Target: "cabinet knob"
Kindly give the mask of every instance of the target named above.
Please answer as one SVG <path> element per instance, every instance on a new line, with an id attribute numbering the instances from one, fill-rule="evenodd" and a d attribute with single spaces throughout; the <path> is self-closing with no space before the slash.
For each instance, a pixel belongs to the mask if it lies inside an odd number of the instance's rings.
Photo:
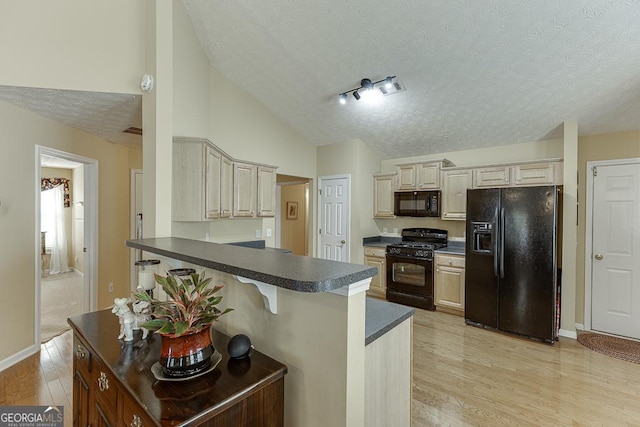
<path id="1" fill-rule="evenodd" d="M 76 351 L 76 358 L 79 359 L 83 359 L 86 357 L 86 353 L 84 348 L 80 345 L 78 345 Z"/>
<path id="2" fill-rule="evenodd" d="M 143 425 L 142 419 L 137 415 L 135 414 L 134 413 L 133 418 L 130 424 L 130 427 L 142 427 Z"/>
<path id="3" fill-rule="evenodd" d="M 452 265 L 452 260 L 448 260 L 448 264 L 451 265 Z"/>
<path id="4" fill-rule="evenodd" d="M 103 392 L 109 389 L 109 382 L 107 377 L 105 373 L 101 371 L 98 380 L 98 382 L 99 390 Z"/>

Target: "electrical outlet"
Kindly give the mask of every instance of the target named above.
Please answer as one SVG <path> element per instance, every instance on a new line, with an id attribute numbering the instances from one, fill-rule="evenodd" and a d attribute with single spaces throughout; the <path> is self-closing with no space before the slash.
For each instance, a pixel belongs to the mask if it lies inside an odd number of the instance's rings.
<path id="1" fill-rule="evenodd" d="M 108 292 L 111 293 L 114 291 L 114 286 L 113 282 L 110 282 L 108 285 Z"/>
<path id="2" fill-rule="evenodd" d="M 393 234 L 397 234 L 398 233 L 398 229 L 397 228 L 393 228 Z"/>
<path id="3" fill-rule="evenodd" d="M 383 233 L 387 233 L 388 231 L 387 227 L 383 227 Z"/>
<path id="4" fill-rule="evenodd" d="M 257 229 L 255 232 L 255 234 L 256 238 L 260 238 L 261 236 L 261 230 Z"/>
<path id="5" fill-rule="evenodd" d="M 271 237 L 272 235 L 272 230 L 271 228 L 267 228 L 266 231 L 266 237 Z"/>

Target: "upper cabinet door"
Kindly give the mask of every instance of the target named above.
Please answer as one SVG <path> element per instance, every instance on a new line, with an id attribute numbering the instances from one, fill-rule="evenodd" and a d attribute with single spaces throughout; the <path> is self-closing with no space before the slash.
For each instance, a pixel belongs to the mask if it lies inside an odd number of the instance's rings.
<path id="1" fill-rule="evenodd" d="M 436 189 L 440 189 L 440 163 L 425 163 L 416 165 L 417 179 L 417 189 L 421 190 Z"/>
<path id="2" fill-rule="evenodd" d="M 488 188 L 509 186 L 511 183 L 511 166 L 500 166 L 496 167 L 479 168 L 475 169 L 474 180 L 474 188 Z"/>
<path id="3" fill-rule="evenodd" d="M 373 217 L 385 218 L 394 217 L 394 180 L 397 174 L 387 174 L 374 176 L 374 189 L 373 212 Z"/>
<path id="4" fill-rule="evenodd" d="M 233 176 L 234 189 L 233 196 L 233 217 L 255 217 L 257 178 L 257 169 L 256 165 L 235 162 Z"/>
<path id="5" fill-rule="evenodd" d="M 398 171 L 398 190 L 414 190 L 416 187 L 416 165 L 400 165 Z"/>
<path id="6" fill-rule="evenodd" d="M 205 175 L 205 219 L 214 219 L 220 217 L 221 173 L 221 163 L 222 155 L 211 147 L 206 146 Z"/>
<path id="7" fill-rule="evenodd" d="M 442 219 L 466 220 L 466 195 L 467 189 L 472 188 L 472 169 L 457 169 L 455 170 L 448 170 L 443 172 L 443 177 L 442 208 Z"/>
<path id="8" fill-rule="evenodd" d="M 228 218 L 232 215 L 233 201 L 233 161 L 227 157 L 223 156 L 221 159 L 220 186 L 220 218 Z"/>
<path id="9" fill-rule="evenodd" d="M 205 191 L 207 148 L 206 140 L 190 141 L 174 141 L 173 145 L 172 202 L 172 221 L 205 221 Z"/>
<path id="10" fill-rule="evenodd" d="M 531 164 L 524 164 L 513 166 L 514 184 L 518 186 L 535 185 L 550 185 L 556 183 L 554 163 L 535 163 Z"/>
<path id="11" fill-rule="evenodd" d="M 259 166 L 257 170 L 257 216 L 262 217 L 274 217 L 276 209 L 276 173 L 275 169 L 267 167 Z"/>

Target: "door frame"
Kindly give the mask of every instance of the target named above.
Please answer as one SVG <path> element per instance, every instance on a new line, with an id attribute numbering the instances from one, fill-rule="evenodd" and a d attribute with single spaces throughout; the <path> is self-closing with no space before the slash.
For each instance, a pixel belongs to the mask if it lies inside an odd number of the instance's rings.
<path id="1" fill-rule="evenodd" d="M 316 256 L 320 258 L 321 252 L 321 247 L 322 243 L 321 239 L 320 228 L 322 223 L 321 219 L 323 218 L 322 209 L 322 201 L 321 188 L 322 190 L 324 180 L 341 179 L 346 179 L 349 191 L 347 219 L 346 227 L 347 243 L 347 258 L 346 262 L 350 262 L 351 256 L 351 207 L 352 197 L 351 178 L 351 174 L 342 174 L 338 175 L 322 176 L 318 177 L 318 185 L 317 190 L 318 200 L 317 215 L 316 234 L 317 238 L 316 251 Z"/>
<path id="2" fill-rule="evenodd" d="M 35 245 L 35 269 L 36 273 L 35 288 L 35 317 L 34 328 L 35 344 L 39 346 L 41 337 L 40 331 L 41 323 L 40 313 L 41 303 L 41 240 L 40 236 L 41 224 L 40 212 L 41 208 L 40 200 L 41 186 L 41 155 L 47 155 L 83 164 L 84 186 L 84 242 L 86 247 L 84 269 L 84 288 L 86 289 L 84 305 L 88 311 L 95 311 L 97 307 L 98 239 L 98 160 L 35 144 Z"/>
<path id="3" fill-rule="evenodd" d="M 593 259 L 591 255 L 593 251 L 593 189 L 594 185 L 592 169 L 595 167 L 625 165 L 632 164 L 640 164 L 640 158 L 628 158 L 626 159 L 600 160 L 596 161 L 588 161 L 586 165 L 586 184 L 585 193 L 586 197 L 585 205 L 586 209 L 585 232 L 584 277 L 584 330 L 588 331 L 592 331 L 592 277 Z"/>
<path id="4" fill-rule="evenodd" d="M 136 175 L 139 174 L 143 175 L 143 169 L 130 169 L 130 232 L 129 234 L 131 239 L 136 239 L 137 219 L 135 210 L 137 194 L 136 183 Z M 137 257 L 142 254 L 141 250 L 131 248 L 130 251 L 130 285 L 131 291 L 135 291 L 137 286 L 137 269 L 135 263 L 137 261 Z"/>

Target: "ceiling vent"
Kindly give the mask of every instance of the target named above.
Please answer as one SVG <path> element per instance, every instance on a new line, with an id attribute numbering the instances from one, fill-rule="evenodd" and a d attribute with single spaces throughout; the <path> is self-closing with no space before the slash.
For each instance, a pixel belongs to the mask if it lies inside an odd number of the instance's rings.
<path id="1" fill-rule="evenodd" d="M 134 127 L 133 126 L 123 130 L 123 133 L 127 133 L 137 135 L 142 136 L 142 128 Z"/>

